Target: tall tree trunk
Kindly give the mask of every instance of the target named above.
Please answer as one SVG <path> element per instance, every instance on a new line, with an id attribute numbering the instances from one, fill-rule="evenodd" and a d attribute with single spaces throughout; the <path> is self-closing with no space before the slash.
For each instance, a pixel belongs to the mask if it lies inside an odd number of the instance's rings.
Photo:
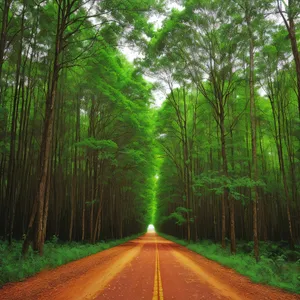
<path id="1" fill-rule="evenodd" d="M 49 160 L 52 141 L 53 133 L 54 113 L 55 101 L 60 69 L 60 57 L 63 47 L 63 37 L 66 21 L 62 7 L 58 6 L 57 23 L 57 28 L 56 35 L 55 50 L 51 80 L 48 85 L 48 89 L 46 101 L 44 125 L 40 155 L 40 174 L 37 193 L 35 203 L 32 212 L 31 222 L 28 227 L 27 233 L 23 245 L 23 255 L 25 255 L 28 250 L 27 244 L 30 243 L 32 227 L 35 217 L 37 226 L 36 242 L 37 250 L 41 256 L 43 253 L 43 239 L 44 241 L 43 232 L 44 234 L 43 225 L 43 220 L 48 216 L 45 216 L 46 211 L 44 207 L 45 201 L 47 178 L 49 170 Z"/>
<path id="2" fill-rule="evenodd" d="M 229 192 L 228 187 L 224 188 L 224 193 L 222 199 L 222 247 L 225 248 L 225 237 L 226 233 L 225 220 L 226 222 L 225 215 L 225 203 L 229 202 L 230 216 L 230 229 L 231 249 L 231 253 L 234 254 L 236 253 L 235 227 L 235 220 L 234 201 L 230 196 L 230 200 L 229 198 Z M 220 119 L 219 117 L 220 123 L 220 132 L 221 146 L 222 162 L 223 172 L 226 178 L 228 178 L 229 174 L 228 173 L 228 165 L 226 148 L 225 129 L 225 125 L 224 123 L 225 119 L 225 115 L 223 103 L 223 100 L 220 100 Z"/>
<path id="3" fill-rule="evenodd" d="M 294 15 L 295 14 L 294 10 L 299 7 L 298 0 L 288 0 L 288 4 L 285 9 L 286 11 L 287 9 L 288 18 L 287 20 L 285 16 L 282 7 L 282 2 L 284 1 L 278 0 L 277 1 L 279 12 L 284 22 L 288 32 L 294 59 L 296 72 L 297 82 L 297 87 L 298 109 L 298 113 L 300 118 L 300 52 L 298 46 L 296 34 L 296 28 L 295 24 Z"/>
<path id="4" fill-rule="evenodd" d="M 4 105 L 3 104 L 2 97 L 3 90 L 2 85 L 2 76 L 4 59 L 4 55 L 7 39 L 8 24 L 8 20 L 10 9 L 10 5 L 11 7 L 12 0 L 4 0 L 4 4 L 3 8 L 1 32 L 0 41 L 0 106 Z"/>
<path id="5" fill-rule="evenodd" d="M 282 111 L 281 113 L 281 108 L 278 104 L 278 108 L 276 112 L 276 110 L 274 100 L 270 95 L 269 97 L 272 109 L 273 117 L 275 132 L 275 140 L 278 154 L 278 158 L 280 167 L 280 172 L 282 177 L 284 189 L 284 192 L 286 200 L 286 208 L 288 223 L 290 239 L 290 246 L 291 250 L 294 250 L 294 239 L 292 223 L 290 209 L 290 200 L 289 191 L 286 174 L 283 154 L 282 135 L 281 131 L 282 131 L 281 117 Z M 281 101 L 277 98 L 277 102 Z"/>
<path id="6" fill-rule="evenodd" d="M 183 147 L 184 163 L 185 185 L 186 206 L 187 210 L 187 239 L 189 243 L 191 239 L 191 229 L 190 212 L 191 206 L 190 179 L 190 173 L 191 163 L 189 153 L 188 137 L 187 128 L 187 110 L 186 95 L 186 91 L 184 87 L 183 101 L 184 103 L 183 112 L 183 122 L 182 126 L 183 132 Z"/>
<path id="7" fill-rule="evenodd" d="M 85 181 L 84 179 L 82 184 L 83 186 L 82 207 L 82 229 L 81 240 L 84 241 L 85 239 L 85 217 L 86 205 L 86 201 L 88 193 L 88 176 L 86 176 Z M 86 163 L 85 170 L 88 175 L 88 160 L 86 160 Z"/>
<path id="8" fill-rule="evenodd" d="M 251 18 L 249 4 L 247 1 L 246 12 L 246 19 L 249 38 L 249 54 L 250 58 L 249 67 L 249 77 L 250 99 L 250 111 L 251 133 L 252 160 L 251 177 L 256 182 L 258 178 L 257 157 L 257 150 L 256 127 L 256 108 L 254 90 L 254 45 L 254 39 L 252 29 Z M 258 192 L 256 184 L 253 188 L 253 194 L 252 205 L 253 213 L 252 211 L 253 219 L 253 230 L 254 252 L 256 261 L 258 262 L 259 258 L 258 230 L 257 212 Z"/>
<path id="9" fill-rule="evenodd" d="M 76 157 L 75 160 L 75 164 L 73 172 L 72 184 L 71 189 L 71 212 L 69 228 L 69 242 L 73 241 L 72 240 L 73 232 L 74 221 L 75 211 L 75 205 L 76 187 L 76 166 Z"/>
<path id="10" fill-rule="evenodd" d="M 21 67 L 22 61 L 23 39 L 24 29 L 25 5 L 23 6 L 21 24 L 20 42 L 18 51 L 18 55 L 16 67 L 15 88 L 14 95 L 12 115 L 10 146 L 10 152 L 8 166 L 8 177 L 6 199 L 7 203 L 11 203 L 9 213 L 9 244 L 11 244 L 12 240 L 13 231 L 15 215 L 16 203 L 16 199 L 17 199 L 15 182 L 16 180 L 16 176 L 20 176 L 16 172 L 16 150 L 17 130 L 17 126 L 19 113 L 18 112 L 20 96 L 20 92 L 21 86 L 20 81 Z"/>
<path id="11" fill-rule="evenodd" d="M 102 184 L 101 183 L 100 192 L 99 204 L 96 218 L 95 223 L 93 234 L 92 244 L 93 242 L 93 245 L 96 241 L 97 234 L 100 229 L 101 219 L 101 215 L 103 203 L 103 199 L 104 185 Z"/>

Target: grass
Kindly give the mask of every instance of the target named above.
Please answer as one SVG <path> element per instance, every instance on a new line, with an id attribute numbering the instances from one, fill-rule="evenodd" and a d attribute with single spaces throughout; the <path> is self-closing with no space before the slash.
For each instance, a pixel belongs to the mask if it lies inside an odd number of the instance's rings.
<path id="1" fill-rule="evenodd" d="M 55 237 L 50 241 L 46 241 L 44 248 L 44 255 L 40 256 L 32 251 L 31 248 L 26 258 L 22 258 L 21 253 L 22 245 L 22 241 L 13 241 L 13 245 L 10 247 L 7 242 L 0 242 L 0 287 L 6 283 L 20 281 L 41 271 L 47 269 L 52 269 L 65 264 L 105 250 L 121 244 L 141 236 L 140 235 L 134 235 L 126 238 L 93 244 L 81 243 L 74 242 L 68 243 L 62 243 Z"/>
<path id="2" fill-rule="evenodd" d="M 260 242 L 260 261 L 256 264 L 252 250 L 253 246 L 253 242 L 239 242 L 237 245 L 237 255 L 231 255 L 228 248 L 225 250 L 218 244 L 205 240 L 198 243 L 188 243 L 187 241 L 176 239 L 178 238 L 160 233 L 158 234 L 163 237 L 176 243 L 186 247 L 191 250 L 207 258 L 215 261 L 225 266 L 236 270 L 237 272 L 250 278 L 252 282 L 266 284 L 283 289 L 290 292 L 300 294 L 300 246 L 297 246 L 296 251 L 292 251 L 288 250 L 287 243 L 283 242 L 278 243 L 264 242 Z"/>

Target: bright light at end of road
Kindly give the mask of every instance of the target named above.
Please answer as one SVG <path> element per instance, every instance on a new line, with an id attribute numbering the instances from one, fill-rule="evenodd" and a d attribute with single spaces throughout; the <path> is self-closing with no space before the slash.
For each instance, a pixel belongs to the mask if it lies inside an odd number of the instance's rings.
<path id="1" fill-rule="evenodd" d="M 147 231 L 150 232 L 155 232 L 155 230 L 154 225 L 150 224 L 148 227 Z"/>

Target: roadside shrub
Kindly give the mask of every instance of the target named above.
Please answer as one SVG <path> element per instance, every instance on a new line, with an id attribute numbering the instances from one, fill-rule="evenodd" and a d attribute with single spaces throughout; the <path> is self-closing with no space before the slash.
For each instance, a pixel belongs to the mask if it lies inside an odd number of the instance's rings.
<path id="1" fill-rule="evenodd" d="M 295 262 L 299 260 L 300 260 L 300 252 L 296 251 L 292 251 L 290 250 L 285 253 L 285 254 L 287 258 L 288 261 Z"/>

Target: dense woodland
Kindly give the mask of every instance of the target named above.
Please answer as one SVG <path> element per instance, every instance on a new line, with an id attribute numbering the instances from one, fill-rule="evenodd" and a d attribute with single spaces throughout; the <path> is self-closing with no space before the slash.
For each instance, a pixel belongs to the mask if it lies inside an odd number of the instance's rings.
<path id="1" fill-rule="evenodd" d="M 54 236 L 66 241 L 88 241 L 92 242 L 126 236 L 144 231 L 151 218 L 153 175 L 152 133 L 150 103 L 151 87 L 118 50 L 118 46 L 125 41 L 137 40 L 149 27 L 145 15 L 152 2 L 96 1 L 59 0 L 55 1 L 17 1 L 5 0 L 0 2 L 2 18 L 0 53 L 1 100 L 0 105 L 0 235 L 11 243 L 13 238 L 24 239 L 23 254 L 27 252 L 30 244 L 42 255 L 44 240 Z"/>
<path id="2" fill-rule="evenodd" d="M 224 249 L 229 238 L 231 254 L 236 252 L 236 240 L 254 241 L 255 257 L 259 257 L 258 240 L 289 240 L 290 248 L 294 249 L 295 243 L 299 243 L 300 233 L 300 193 L 299 188 L 300 160 L 300 72 L 299 40 L 300 36 L 299 18 L 300 6 L 298 1 L 250 1 L 246 0 L 224 1 L 192 1 L 185 1 L 183 11 L 174 10 L 151 40 L 147 62 L 150 67 L 169 88 L 169 94 L 158 113 L 156 131 L 159 135 L 160 153 L 160 178 L 156 195 L 159 203 L 157 217 L 161 231 L 189 240 L 209 239 L 221 242 Z"/>
<path id="3" fill-rule="evenodd" d="M 255 257 L 259 257 L 258 240 L 288 240 L 292 250 L 299 241 L 300 235 L 300 46 L 300 6 L 297 0 L 208 0 L 166 1 L 144 0 L 138 1 L 44 0 L 0 0 L 1 14 L 0 65 L 0 235 L 4 240 L 23 239 L 23 255 L 31 246 L 42 255 L 45 240 L 55 236 L 65 241 L 96 241 L 122 237 L 144 231 L 149 223 L 154 222 L 159 231 L 189 240 L 212 239 L 225 247 L 230 242 L 231 253 L 236 253 L 236 240 L 254 241 Z M 142 55 L 131 65 L 122 51 L 124 45 L 138 50 Z M 164 101 L 160 109 L 154 105 L 153 93 L 155 89 L 164 91 Z M 156 79 L 154 85 L 146 81 L 144 74 Z M 176 1 L 177 9 L 171 7 Z"/>

